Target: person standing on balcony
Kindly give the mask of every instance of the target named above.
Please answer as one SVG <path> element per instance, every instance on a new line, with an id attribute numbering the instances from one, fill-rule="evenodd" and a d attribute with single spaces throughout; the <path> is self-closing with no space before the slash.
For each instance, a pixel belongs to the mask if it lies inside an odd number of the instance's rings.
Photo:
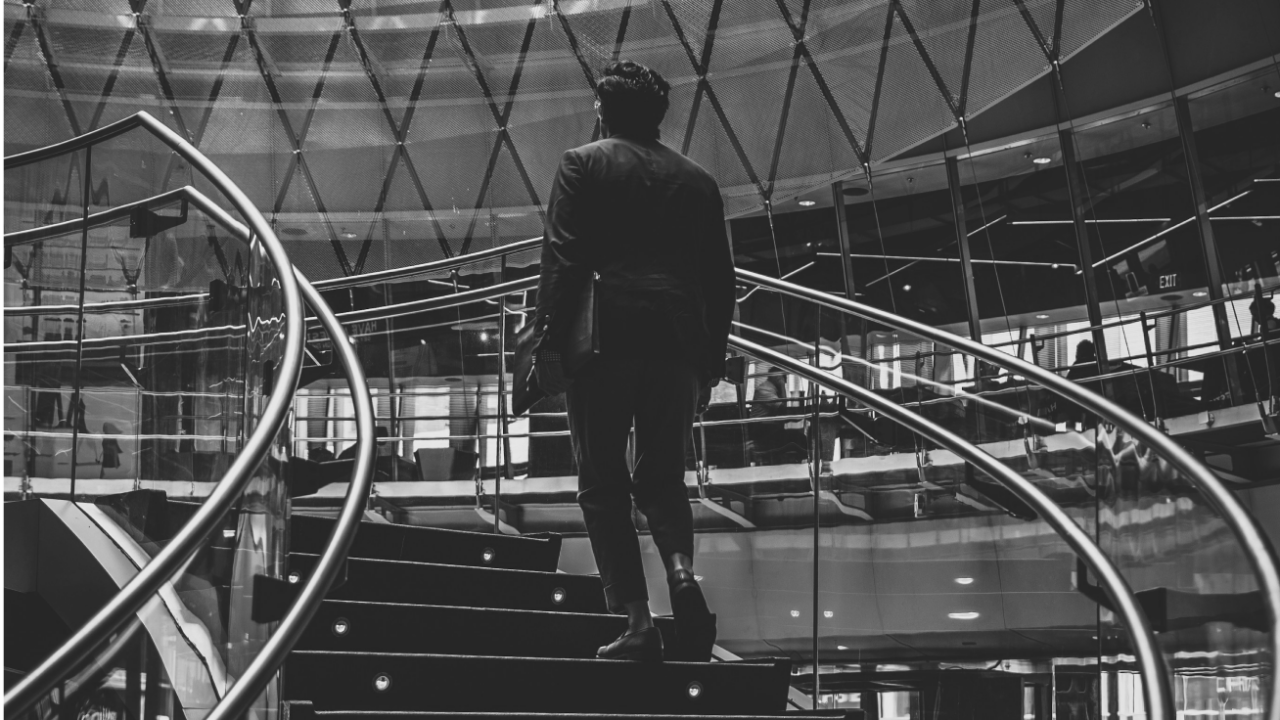
<path id="1" fill-rule="evenodd" d="M 718 184 L 705 169 L 659 141 L 659 126 L 668 108 L 669 84 L 654 70 L 628 61 L 609 64 L 595 87 L 602 140 L 564 152 L 548 201 L 536 314 L 535 371 L 539 386 L 551 395 L 567 391 L 569 426 L 579 470 L 579 500 L 610 610 L 628 615 L 627 632 L 598 651 L 599 658 L 661 660 L 663 641 L 652 620 L 637 533 L 632 520 L 632 502 L 644 514 L 665 567 L 678 640 L 667 659 L 709 661 L 716 627 L 694 573 L 692 514 L 684 481 L 686 451 L 695 414 L 707 404 L 712 386 L 723 376 L 726 345 L 734 304 L 734 270 Z M 592 274 L 596 274 L 600 354 L 572 379 L 566 377 L 556 342 Z M 635 426 L 634 468 L 627 461 L 628 438 Z"/>

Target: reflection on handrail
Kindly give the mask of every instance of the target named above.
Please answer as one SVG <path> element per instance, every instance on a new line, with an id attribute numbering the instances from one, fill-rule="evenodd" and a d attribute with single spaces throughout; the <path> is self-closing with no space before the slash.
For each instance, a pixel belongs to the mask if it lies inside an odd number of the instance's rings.
<path id="1" fill-rule="evenodd" d="M 1035 509 L 1054 529 L 1101 580 L 1130 634 L 1144 685 L 1147 716 L 1165 720 L 1173 717 L 1172 689 L 1162 656 L 1157 647 L 1150 624 L 1128 584 L 1117 568 L 1086 532 L 1040 489 L 1007 466 L 950 431 L 868 390 L 768 348 L 735 336 L 729 336 L 730 345 L 760 360 L 776 365 L 857 402 L 873 408 L 887 417 L 946 448 L 973 465 Z"/>
<path id="2" fill-rule="evenodd" d="M 336 341 L 331 343 L 335 347 L 350 387 L 354 389 L 352 396 L 357 430 L 357 450 L 345 501 L 320 557 L 289 611 L 231 689 L 204 720 L 235 720 L 243 716 L 277 670 L 311 621 L 345 561 L 354 539 L 371 491 L 376 453 L 373 404 L 364 372 L 350 343 Z M 343 329 L 321 296 L 295 267 L 297 284 L 333 340 L 343 337 Z"/>
<path id="3" fill-rule="evenodd" d="M 768 286 L 781 293 L 912 333 L 969 354 L 1020 375 L 1110 422 L 1155 451 L 1157 455 L 1168 461 L 1199 489 L 1232 530 L 1255 572 L 1266 604 L 1268 624 L 1275 629 L 1280 618 L 1280 570 L 1277 566 L 1275 550 L 1254 519 L 1235 496 L 1212 471 L 1167 436 L 1106 398 L 1023 360 L 969 339 L 857 302 L 748 271 L 738 269 L 739 280 Z M 1268 691 L 1269 719 L 1280 718 L 1280 673 L 1272 673 Z M 1280 658 L 1280 630 L 1269 633 L 1270 652 L 1273 658 Z"/>
<path id="4" fill-rule="evenodd" d="M 119 206 L 84 217 L 6 234 L 4 236 L 4 247 L 8 249 L 18 245 L 32 243 L 49 238 L 72 233 L 78 233 L 87 228 L 98 227 L 129 216 L 137 209 L 148 209 L 166 206 L 182 200 L 191 188 L 187 186 L 141 200 Z"/>
<path id="5" fill-rule="evenodd" d="M 543 238 L 539 236 L 534 238 L 441 260 L 348 277 L 318 281 L 313 284 L 317 290 L 323 291 L 369 285 L 453 269 L 484 261 L 539 248 Z"/>
<path id="6" fill-rule="evenodd" d="M 270 263 L 276 268 L 284 312 L 283 349 L 274 389 L 267 401 L 258 422 L 218 485 L 171 541 L 63 645 L 56 649 L 46 660 L 9 690 L 4 697 L 5 716 L 14 717 L 30 708 L 96 650 L 114 632 L 131 619 L 159 588 L 184 566 L 237 499 L 274 442 L 280 428 L 286 420 L 301 371 L 305 331 L 300 293 L 285 251 L 268 224 L 247 196 L 213 163 L 185 139 L 147 113 L 141 112 L 68 141 L 4 158 L 4 168 L 8 170 L 64 154 L 139 128 L 151 133 L 190 164 L 224 194 L 239 213 L 248 220 Z"/>
<path id="7" fill-rule="evenodd" d="M 112 301 L 84 304 L 85 313 L 105 313 L 182 306 L 196 304 L 206 301 L 208 297 L 207 292 L 187 295 L 148 298 L 135 300 Z M 5 317 L 68 314 L 73 314 L 81 310 L 77 305 L 37 305 L 35 306 L 23 306 L 5 307 L 3 313 Z"/>

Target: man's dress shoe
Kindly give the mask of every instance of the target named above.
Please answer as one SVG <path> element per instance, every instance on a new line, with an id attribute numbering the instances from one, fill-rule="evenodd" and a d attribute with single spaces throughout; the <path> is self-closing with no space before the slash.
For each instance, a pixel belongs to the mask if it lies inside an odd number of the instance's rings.
<path id="1" fill-rule="evenodd" d="M 659 662 L 663 660 L 663 639 L 657 627 L 650 627 L 637 632 L 625 634 L 610 644 L 599 648 L 596 657 L 603 659 L 614 659 Z"/>
<path id="2" fill-rule="evenodd" d="M 668 659 L 692 662 L 709 662 L 716 637 L 716 618 L 709 610 L 706 601 L 694 575 L 686 570 L 677 570 L 669 575 L 668 580 L 671 603 L 676 626 L 677 646 Z"/>

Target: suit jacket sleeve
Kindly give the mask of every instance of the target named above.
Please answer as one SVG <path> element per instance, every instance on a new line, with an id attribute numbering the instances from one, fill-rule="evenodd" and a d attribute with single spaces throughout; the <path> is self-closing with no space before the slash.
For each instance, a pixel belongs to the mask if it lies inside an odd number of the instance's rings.
<path id="1" fill-rule="evenodd" d="M 732 253 L 725 225 L 722 200 L 717 190 L 705 220 L 705 228 L 699 254 L 699 280 L 703 293 L 706 325 L 709 336 L 707 367 L 712 379 L 724 378 L 725 366 L 724 361 L 731 321 L 736 303 L 736 278 Z"/>
<path id="2" fill-rule="evenodd" d="M 573 149 L 564 153 L 549 196 L 540 265 L 540 277 L 537 294 L 535 350 L 544 348 L 548 336 L 555 337 L 569 314 L 566 306 L 578 293 L 588 276 L 587 255 L 586 220 L 589 204 L 585 194 L 585 174 L 581 159 Z"/>

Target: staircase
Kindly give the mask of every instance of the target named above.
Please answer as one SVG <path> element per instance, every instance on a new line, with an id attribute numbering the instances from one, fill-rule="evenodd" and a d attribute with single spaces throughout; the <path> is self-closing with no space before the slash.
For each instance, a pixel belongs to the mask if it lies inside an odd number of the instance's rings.
<path id="1" fill-rule="evenodd" d="M 375 720 L 379 718 L 539 718 L 732 716 L 763 717 L 783 715 L 790 682 L 790 661 L 785 659 L 705 663 L 687 662 L 642 663 L 595 659 L 596 649 L 618 637 L 625 629 L 625 618 L 607 612 L 599 577 L 558 573 L 559 535 L 509 536 L 364 522 L 349 556 L 345 581 L 333 588 L 284 665 L 284 696 L 289 720 Z M 290 524 L 289 581 L 299 583 L 314 564 L 334 521 L 295 515 Z M 672 618 L 656 618 L 670 657 L 679 655 Z"/>

